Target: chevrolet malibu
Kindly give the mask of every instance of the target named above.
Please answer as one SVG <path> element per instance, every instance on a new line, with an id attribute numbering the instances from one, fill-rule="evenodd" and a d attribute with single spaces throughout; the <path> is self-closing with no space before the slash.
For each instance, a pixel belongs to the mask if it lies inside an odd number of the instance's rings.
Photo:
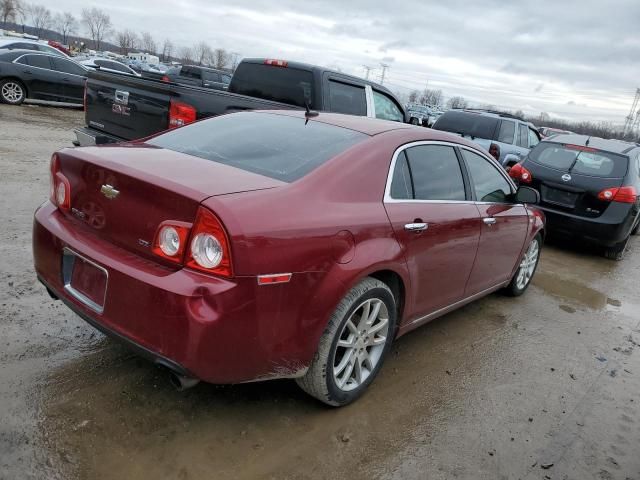
<path id="1" fill-rule="evenodd" d="M 215 383 L 233 383 L 292 377 L 307 393 L 332 406 L 345 405 L 360 396 L 377 375 L 394 339 L 433 319 L 499 289 L 515 297 L 525 292 L 535 271 L 542 246 L 544 217 L 534 206 L 539 194 L 528 187 L 517 188 L 492 157 L 469 141 L 449 134 L 380 120 L 334 114 L 279 111 L 234 113 L 206 120 L 133 143 L 60 150 L 51 159 L 51 198 L 35 212 L 33 239 L 35 270 L 48 291 L 89 323 L 170 370 L 177 386 L 185 388 L 202 380 Z"/>

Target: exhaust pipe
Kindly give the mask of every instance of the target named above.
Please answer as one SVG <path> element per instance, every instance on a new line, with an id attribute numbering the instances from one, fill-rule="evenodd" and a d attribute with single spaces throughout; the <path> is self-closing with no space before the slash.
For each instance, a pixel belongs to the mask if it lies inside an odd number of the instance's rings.
<path id="1" fill-rule="evenodd" d="M 171 371 L 169 374 L 169 380 L 171 384 L 175 387 L 177 391 L 183 391 L 193 387 L 198 384 L 200 380 L 196 378 L 188 377 L 183 376 Z"/>

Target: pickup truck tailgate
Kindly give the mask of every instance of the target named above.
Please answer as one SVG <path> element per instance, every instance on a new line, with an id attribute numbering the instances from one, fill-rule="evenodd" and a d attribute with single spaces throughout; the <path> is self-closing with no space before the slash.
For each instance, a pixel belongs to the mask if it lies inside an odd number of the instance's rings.
<path id="1" fill-rule="evenodd" d="M 171 94 L 169 85 L 159 81 L 151 81 L 132 76 L 118 75 L 117 82 L 114 81 L 114 75 L 105 75 L 98 72 L 91 72 L 88 77 L 86 91 L 86 123 L 90 127 L 127 140 L 142 138 L 167 129 Z"/>

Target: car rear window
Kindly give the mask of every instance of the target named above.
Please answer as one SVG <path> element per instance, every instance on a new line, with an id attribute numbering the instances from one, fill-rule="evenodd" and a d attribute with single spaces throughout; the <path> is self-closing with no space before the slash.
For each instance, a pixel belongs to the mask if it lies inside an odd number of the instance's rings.
<path id="1" fill-rule="evenodd" d="M 560 171 L 596 177 L 621 178 L 625 176 L 628 166 L 628 158 L 622 155 L 573 145 L 548 142 L 542 142 L 530 152 L 529 159 L 534 162 Z"/>
<path id="2" fill-rule="evenodd" d="M 313 107 L 313 77 L 311 72 L 294 68 L 250 63 L 241 63 L 236 70 L 232 78 L 229 88 L 231 92 L 303 107 L 308 103 Z"/>
<path id="3" fill-rule="evenodd" d="M 436 122 L 433 127 L 435 129 L 477 138 L 488 139 L 493 139 L 498 125 L 499 119 L 494 117 L 487 116 L 476 113 L 457 111 L 450 111 L 443 114 Z"/>
<path id="4" fill-rule="evenodd" d="M 304 176 L 328 160 L 369 137 L 363 133 L 315 121 L 275 114 L 248 112 L 241 112 L 217 117 L 195 123 L 160 135 L 148 141 L 149 144 L 224 164 L 287 182 L 292 182 Z"/>

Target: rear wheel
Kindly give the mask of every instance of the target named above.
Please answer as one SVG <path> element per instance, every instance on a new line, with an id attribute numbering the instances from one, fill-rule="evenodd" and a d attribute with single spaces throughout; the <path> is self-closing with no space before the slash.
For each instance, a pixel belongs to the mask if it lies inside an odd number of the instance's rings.
<path id="1" fill-rule="evenodd" d="M 623 259 L 627 246 L 629 242 L 630 237 L 629 235 L 626 239 L 613 246 L 605 248 L 604 256 L 609 259 L 619 261 Z"/>
<path id="2" fill-rule="evenodd" d="M 376 279 L 366 278 L 348 292 L 334 312 L 320 340 L 318 350 L 305 376 L 295 380 L 299 386 L 309 394 L 328 405 L 341 406 L 348 404 L 361 396 L 378 373 L 394 337 L 396 322 L 396 304 L 393 294 L 386 284 Z"/>
<path id="3" fill-rule="evenodd" d="M 640 229 L 640 214 L 636 220 L 636 224 L 634 228 L 632 229 L 631 234 L 633 235 L 637 235 Z"/>
<path id="4" fill-rule="evenodd" d="M 523 294 L 528 287 L 535 272 L 539 261 L 541 249 L 541 235 L 537 234 L 535 238 L 531 242 L 528 247 L 514 276 L 509 284 L 505 289 L 505 293 L 512 296 L 518 296 Z"/>
<path id="5" fill-rule="evenodd" d="M 14 79 L 5 79 L 0 82 L 0 101 L 7 104 L 18 105 L 24 101 L 26 97 L 26 90 L 22 83 Z"/>

